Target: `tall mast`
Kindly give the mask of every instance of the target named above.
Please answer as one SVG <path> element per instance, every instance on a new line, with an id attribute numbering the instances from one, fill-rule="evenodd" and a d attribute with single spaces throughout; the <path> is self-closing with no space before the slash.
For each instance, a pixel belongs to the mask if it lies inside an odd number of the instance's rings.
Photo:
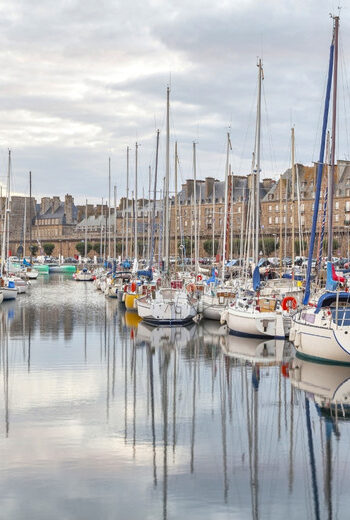
<path id="1" fill-rule="evenodd" d="M 259 239 L 260 217 L 260 156 L 261 122 L 261 91 L 263 75 L 262 61 L 259 57 L 258 64 L 258 89 L 257 112 L 256 141 L 256 174 L 255 178 L 256 198 L 256 202 L 255 231 L 255 263 L 258 264 L 259 254 Z"/>
<path id="2" fill-rule="evenodd" d="M 151 249 L 149 263 L 149 269 L 152 269 L 154 253 L 155 243 L 155 229 L 156 221 L 155 223 L 156 211 L 156 195 L 157 185 L 158 163 L 159 140 L 159 130 L 157 130 L 156 143 L 156 155 L 155 168 L 154 185 L 152 215 L 152 219 L 151 223 L 152 227 L 151 232 Z"/>
<path id="3" fill-rule="evenodd" d="M 333 38 L 334 52 L 333 79 L 333 95 L 332 118 L 332 134 L 331 157 L 331 168 L 328 169 L 328 234 L 328 261 L 332 261 L 333 245 L 333 202 L 334 192 L 335 158 L 336 136 L 336 126 L 337 104 L 337 86 L 338 64 L 338 43 L 339 21 L 339 17 L 335 15 L 334 20 Z"/>
<path id="4" fill-rule="evenodd" d="M 29 175 L 29 192 L 30 204 L 29 208 L 30 228 L 30 232 L 29 236 L 30 246 L 30 264 L 32 264 L 32 175 L 30 170 Z"/>
<path id="5" fill-rule="evenodd" d="M 282 260 L 283 252 L 282 248 L 283 240 L 283 231 L 282 210 L 283 189 L 282 180 L 282 176 L 280 176 L 279 183 L 279 246 L 280 268 L 280 278 L 282 278 Z"/>
<path id="6" fill-rule="evenodd" d="M 212 195 L 212 249 L 213 263 L 215 260 L 215 177 L 214 179 Z"/>
<path id="7" fill-rule="evenodd" d="M 175 255 L 175 274 L 177 273 L 177 269 L 178 247 L 178 236 L 177 232 L 178 214 L 178 204 L 177 185 L 178 163 L 178 155 L 177 142 L 175 142 L 175 168 L 174 172 L 175 176 L 174 183 L 175 181 L 175 205 L 174 210 L 175 214 L 174 223 L 174 229 L 175 243 L 174 247 Z"/>
<path id="8" fill-rule="evenodd" d="M 165 202 L 164 208 L 165 214 L 165 270 L 168 274 L 169 270 L 169 184 L 170 164 L 169 160 L 170 150 L 170 123 L 169 121 L 170 103 L 169 99 L 170 95 L 170 89 L 168 85 L 167 90 L 167 96 L 166 119 L 166 159 L 165 192 L 164 198 Z"/>
<path id="9" fill-rule="evenodd" d="M 108 165 L 108 258 L 112 257 L 111 256 L 111 221 L 110 223 L 111 217 L 111 213 L 110 209 L 111 203 L 111 159 L 109 156 Z"/>
<path id="10" fill-rule="evenodd" d="M 294 273 L 295 253 L 295 139 L 294 126 L 291 130 L 291 144 L 292 152 L 291 150 L 292 156 L 292 177 L 291 188 L 292 216 L 292 263 L 293 273 Z"/>
<path id="11" fill-rule="evenodd" d="M 229 173 L 229 152 L 231 147 L 230 136 L 229 131 L 227 134 L 226 164 L 225 167 L 225 197 L 224 201 L 225 205 L 224 210 L 224 222 L 223 243 L 222 278 L 222 282 L 224 282 L 225 276 L 225 264 L 227 256 L 227 225 L 228 205 L 229 191 L 228 187 Z"/>
<path id="12" fill-rule="evenodd" d="M 85 260 L 87 257 L 87 200 L 86 198 L 85 213 L 85 243 L 84 252 Z"/>
<path id="13" fill-rule="evenodd" d="M 149 165 L 149 185 L 148 196 L 148 200 L 147 223 L 148 221 L 147 230 L 147 257 L 150 258 L 150 247 L 151 227 L 150 229 L 151 223 L 151 206 L 150 208 L 151 200 L 151 165 Z"/>
<path id="14" fill-rule="evenodd" d="M 329 104 L 332 81 L 333 60 L 334 50 L 333 40 L 330 49 L 326 94 L 323 118 L 321 142 L 320 148 L 319 159 L 317 165 L 317 172 L 315 196 L 314 208 L 311 232 L 310 237 L 310 242 L 307 267 L 305 292 L 303 301 L 304 305 L 308 304 L 310 296 L 311 278 L 311 273 L 312 261 L 314 249 L 317 223 L 319 206 L 320 193 L 321 189 L 323 168 L 325 147 L 326 136 L 329 108 Z M 328 241 L 330 241 L 330 237 L 328 237 Z"/>
<path id="15" fill-rule="evenodd" d="M 128 259 L 129 251 L 128 245 L 129 239 L 129 147 L 127 147 L 127 169 L 126 190 L 126 235 L 125 254 L 125 258 Z"/>
<path id="16" fill-rule="evenodd" d="M 194 181 L 194 202 L 193 206 L 194 210 L 194 253 L 195 269 L 195 273 L 197 277 L 198 271 L 198 237 L 197 232 L 198 228 L 197 215 L 197 189 L 196 166 L 196 144 L 197 143 L 193 142 L 193 159 Z"/>
<path id="17" fill-rule="evenodd" d="M 138 146 L 139 146 L 137 142 L 136 141 L 135 148 L 135 220 L 134 225 L 135 223 L 135 238 L 134 236 L 135 244 L 135 257 L 137 260 L 138 256 Z"/>
<path id="18" fill-rule="evenodd" d="M 100 236 L 100 257 L 103 258 L 103 219 L 103 196 L 101 199 L 101 219 Z"/>
<path id="19" fill-rule="evenodd" d="M 117 203 L 117 188 L 118 187 L 114 186 L 114 217 L 113 221 L 114 225 L 114 252 L 113 256 L 115 260 L 116 258 L 116 249 L 117 231 L 117 209 L 116 211 Z"/>
<path id="20" fill-rule="evenodd" d="M 27 197 L 24 197 L 24 209 L 23 228 L 23 251 L 22 258 L 26 257 L 25 256 L 26 240 L 26 223 L 27 215 L 26 217 L 27 209 Z"/>

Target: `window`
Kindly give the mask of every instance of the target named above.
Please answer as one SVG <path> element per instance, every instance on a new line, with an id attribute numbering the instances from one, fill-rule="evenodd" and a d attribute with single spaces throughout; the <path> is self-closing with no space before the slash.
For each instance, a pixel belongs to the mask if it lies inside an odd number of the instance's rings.
<path id="1" fill-rule="evenodd" d="M 337 213 L 335 216 L 335 222 L 339 222 L 339 216 Z"/>
<path id="2" fill-rule="evenodd" d="M 238 207 L 238 213 L 241 213 L 241 207 Z"/>
<path id="3" fill-rule="evenodd" d="M 275 224 L 278 224 L 279 222 L 279 218 L 277 217 L 275 217 Z"/>
<path id="4" fill-rule="evenodd" d="M 272 211 L 272 207 L 270 204 L 268 207 L 268 211 L 272 212 L 270 211 Z"/>
<path id="5" fill-rule="evenodd" d="M 304 203 L 300 205 L 300 211 L 303 212 L 305 211 L 305 207 Z"/>
<path id="6" fill-rule="evenodd" d="M 271 224 L 272 224 L 272 217 L 269 217 L 268 219 L 268 223 Z"/>
<path id="7" fill-rule="evenodd" d="M 279 211 L 279 207 L 278 203 L 275 207 L 275 211 L 278 212 Z"/>
<path id="8" fill-rule="evenodd" d="M 335 203 L 335 209 L 338 210 L 339 208 L 339 203 L 337 200 Z"/>
<path id="9" fill-rule="evenodd" d="M 345 208 L 346 211 L 350 211 L 350 201 L 346 201 Z"/>

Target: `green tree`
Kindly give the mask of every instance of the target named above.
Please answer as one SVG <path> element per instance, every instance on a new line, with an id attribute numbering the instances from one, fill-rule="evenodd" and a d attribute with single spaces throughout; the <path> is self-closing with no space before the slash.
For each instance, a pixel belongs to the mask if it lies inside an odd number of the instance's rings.
<path id="1" fill-rule="evenodd" d="M 98 254 L 100 254 L 100 243 L 94 243 L 92 249 Z"/>
<path id="2" fill-rule="evenodd" d="M 33 256 L 35 256 L 37 254 L 38 250 L 38 246 L 36 245 L 31 245 L 33 246 L 29 246 L 31 247 L 29 248 Z"/>
<path id="3" fill-rule="evenodd" d="M 44 251 L 46 256 L 51 256 L 55 248 L 55 244 L 51 243 L 44 243 L 43 246 Z"/>
<path id="4" fill-rule="evenodd" d="M 76 249 L 82 257 L 83 256 L 85 255 L 85 242 L 83 241 L 79 242 L 75 245 Z M 87 242 L 87 255 L 92 249 L 92 244 L 89 242 Z"/>
<path id="5" fill-rule="evenodd" d="M 261 239 L 259 239 L 259 252 L 262 251 L 263 255 L 270 256 L 273 251 L 274 253 L 275 249 L 275 239 L 272 237 L 265 237 Z M 279 248 L 279 244 L 277 242 L 276 245 L 276 250 Z"/>
<path id="6" fill-rule="evenodd" d="M 213 243 L 212 239 L 208 239 L 204 241 L 203 246 L 204 249 L 206 253 L 210 256 L 213 254 Z M 219 244 L 219 240 L 214 239 L 214 255 L 216 255 L 218 251 Z"/>
<path id="7" fill-rule="evenodd" d="M 191 241 L 189 237 L 184 237 L 184 239 L 179 241 L 178 244 L 178 248 L 181 255 L 181 246 L 184 246 L 185 250 L 184 256 L 189 257 L 191 254 Z"/>
<path id="8" fill-rule="evenodd" d="M 295 254 L 298 256 L 302 255 L 301 254 L 301 247 L 300 247 L 302 244 L 302 248 L 305 253 L 307 247 L 307 243 L 304 239 L 301 243 L 298 238 L 297 240 L 296 238 L 295 243 Z"/>
<path id="9" fill-rule="evenodd" d="M 338 239 L 334 238 L 333 239 L 333 244 L 332 251 L 333 253 L 340 248 L 341 245 Z M 328 249 L 328 242 L 327 238 L 325 238 L 323 244 L 323 252 L 326 253 Z"/>

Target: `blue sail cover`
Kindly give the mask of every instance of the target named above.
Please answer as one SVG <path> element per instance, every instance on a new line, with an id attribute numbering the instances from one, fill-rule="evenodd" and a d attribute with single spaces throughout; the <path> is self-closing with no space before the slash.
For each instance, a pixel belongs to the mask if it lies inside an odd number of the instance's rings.
<path id="1" fill-rule="evenodd" d="M 328 261 L 327 264 L 327 273 L 326 290 L 330 291 L 334 291 L 337 287 L 337 281 L 333 280 L 332 265 L 332 263 Z"/>
<path id="2" fill-rule="evenodd" d="M 260 286 L 260 275 L 259 266 L 257 265 L 254 270 L 253 275 L 253 285 L 254 291 L 255 291 L 259 290 Z"/>
<path id="3" fill-rule="evenodd" d="M 216 276 L 216 272 L 215 268 L 212 268 L 211 275 L 211 277 L 210 278 L 206 280 L 207 285 L 209 285 L 211 283 L 218 283 L 217 277 Z"/>
<path id="4" fill-rule="evenodd" d="M 346 292 L 329 292 L 321 295 L 318 301 L 317 306 L 315 310 L 315 313 L 319 313 L 321 308 L 328 307 L 333 303 L 337 301 L 337 297 L 340 303 L 349 303 L 350 306 L 350 293 Z"/>
<path id="5" fill-rule="evenodd" d="M 141 270 L 137 271 L 137 273 L 138 278 L 139 277 L 141 276 L 148 277 L 150 281 L 151 280 L 153 279 L 153 274 L 152 270 Z"/>
<path id="6" fill-rule="evenodd" d="M 29 266 L 27 267 L 31 266 L 31 263 L 29 262 L 24 258 L 23 259 L 23 263 L 22 261 L 23 266 Z"/>

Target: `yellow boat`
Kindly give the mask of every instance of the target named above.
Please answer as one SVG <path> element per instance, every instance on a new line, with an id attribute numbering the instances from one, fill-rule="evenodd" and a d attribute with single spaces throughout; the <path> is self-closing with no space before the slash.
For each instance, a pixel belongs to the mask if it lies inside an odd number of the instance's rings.
<path id="1" fill-rule="evenodd" d="M 135 311 L 136 309 L 136 305 L 135 300 L 141 295 L 134 293 L 125 293 L 125 297 L 124 301 L 126 309 L 126 310 L 131 311 Z"/>

